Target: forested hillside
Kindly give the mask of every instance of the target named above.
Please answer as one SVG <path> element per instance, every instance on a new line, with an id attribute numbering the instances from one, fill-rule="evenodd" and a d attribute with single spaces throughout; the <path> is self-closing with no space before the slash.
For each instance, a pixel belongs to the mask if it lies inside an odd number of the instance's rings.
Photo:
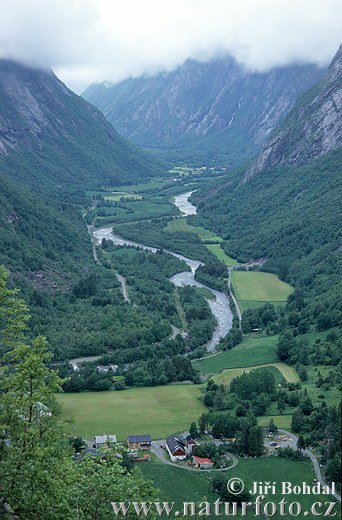
<path id="1" fill-rule="evenodd" d="M 101 112 L 68 89 L 51 71 L 34 69 L 8 60 L 0 60 L 0 170 L 14 180 L 37 191 L 61 196 L 67 190 L 72 190 L 105 184 L 127 184 L 138 178 L 143 179 L 162 173 L 164 165 L 124 140 L 106 120 Z"/>
<path id="2" fill-rule="evenodd" d="M 322 304 L 328 299 L 334 309 L 341 282 L 342 265 L 341 250 L 341 198 L 342 188 L 340 172 L 342 159 L 339 105 L 335 101 L 341 97 L 341 52 L 339 51 L 322 81 L 303 95 L 286 119 L 274 132 L 252 169 L 226 176 L 224 181 L 196 196 L 199 201 L 199 216 L 192 219 L 213 229 L 225 239 L 224 248 L 227 253 L 243 261 L 261 258 L 266 259 L 262 269 L 273 271 L 310 297 L 317 297 Z M 331 107 L 326 112 L 324 107 Z"/>

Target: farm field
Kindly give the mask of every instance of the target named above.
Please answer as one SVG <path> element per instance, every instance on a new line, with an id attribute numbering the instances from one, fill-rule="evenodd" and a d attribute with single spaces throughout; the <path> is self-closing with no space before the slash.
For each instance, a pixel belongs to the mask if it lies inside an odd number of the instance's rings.
<path id="1" fill-rule="evenodd" d="M 272 373 L 274 377 L 277 384 L 284 384 L 284 379 L 289 382 L 298 382 L 299 380 L 298 376 L 294 368 L 287 365 L 283 363 L 274 363 L 272 364 L 266 364 L 258 366 L 259 367 L 252 366 L 241 368 L 226 369 L 221 373 L 213 377 L 214 381 L 218 384 L 222 383 L 228 386 L 232 380 L 234 378 L 240 375 L 244 372 L 248 372 L 252 370 L 259 370 L 263 369 L 268 371 Z"/>
<path id="2" fill-rule="evenodd" d="M 266 303 L 273 304 L 275 308 L 280 307 L 282 307 L 286 305 L 286 301 L 264 301 L 244 300 L 238 300 L 239 306 L 242 313 L 248 309 L 256 309 L 266 304 Z"/>
<path id="3" fill-rule="evenodd" d="M 289 414 L 286 410 L 283 414 L 272 414 L 258 417 L 258 424 L 265 427 L 268 426 L 270 419 L 273 418 L 274 422 L 278 428 L 284 429 L 288 431 L 291 431 L 291 423 L 293 410 L 291 408 L 291 412 Z"/>
<path id="4" fill-rule="evenodd" d="M 205 246 L 221 261 L 227 266 L 239 265 L 239 262 L 225 254 L 219 243 L 223 241 L 222 237 L 218 236 L 213 232 L 200 226 L 193 226 L 187 222 L 186 218 L 178 218 L 168 223 L 165 230 L 171 233 L 177 232 L 177 231 L 193 233 L 197 234 L 203 242 L 210 241 L 214 241 L 218 243 L 205 243 Z"/>
<path id="5" fill-rule="evenodd" d="M 198 235 L 202 240 L 213 240 L 222 241 L 222 238 L 215 235 L 215 233 L 202 227 L 198 226 L 194 226 L 188 223 L 186 218 L 182 217 L 174 220 L 168 223 L 165 230 L 172 233 L 180 231 L 181 232 L 185 232 L 194 233 Z"/>
<path id="6" fill-rule="evenodd" d="M 220 244 L 205 244 L 208 249 L 221 261 L 227 266 L 232 266 L 239 265 L 238 261 L 228 256 L 221 247 Z"/>
<path id="7" fill-rule="evenodd" d="M 230 350 L 193 362 L 194 367 L 205 374 L 216 374 L 221 372 L 225 369 L 232 368 L 240 368 L 277 362 L 276 349 L 276 345 L 278 340 L 278 336 L 257 337 L 253 336 L 245 336 L 240 344 Z"/>
<path id="8" fill-rule="evenodd" d="M 293 291 L 292 287 L 288 284 L 280 280 L 277 276 L 273 274 L 255 271 L 234 271 L 231 273 L 232 277 L 232 282 L 235 294 L 238 301 L 276 302 L 286 301 L 287 298 Z"/>
<path id="9" fill-rule="evenodd" d="M 76 394 L 58 394 L 57 399 L 62 408 L 62 419 L 74 418 L 74 423 L 67 424 L 67 428 L 70 433 L 92 439 L 95 435 L 115 433 L 119 440 L 125 440 L 127 435 L 142 434 L 150 434 L 154 440 L 163 438 L 173 432 L 180 432 L 188 429 L 191 422 L 198 419 L 201 413 L 205 410 L 205 406 L 197 399 L 201 394 L 201 386 L 189 385 L 171 385 L 167 386 L 138 388 L 123 391 L 101 392 L 88 392 Z"/>
<path id="10" fill-rule="evenodd" d="M 198 502 L 207 501 L 213 504 L 219 497 L 210 490 L 210 482 L 214 474 L 213 472 L 206 472 L 196 473 L 158 462 L 152 462 L 139 465 L 145 479 L 151 480 L 155 487 L 159 490 L 158 495 L 161 501 L 175 502 L 174 510 L 183 511 L 183 502 Z M 287 481 L 295 485 L 301 485 L 304 481 L 309 484 L 313 482 L 314 475 L 311 463 L 294 461 L 286 459 L 281 459 L 281 478 L 279 474 L 279 459 L 275 457 L 253 459 L 239 459 L 238 464 L 235 468 L 224 473 L 228 478 L 237 477 L 243 480 L 246 489 L 251 490 L 253 482 L 277 482 Z M 286 502 L 300 502 L 304 511 L 309 510 L 313 502 L 331 500 L 327 496 L 315 495 L 299 495 L 290 494 L 285 496 Z M 277 494 L 272 496 L 272 500 L 278 503 L 283 498 L 279 484 L 276 488 Z M 277 513 L 271 517 L 279 520 L 284 517 Z M 255 514 L 252 510 L 247 517 L 255 518 Z M 270 501 L 266 496 L 264 503 Z M 335 518 L 341 518 L 338 512 Z"/>
<path id="11" fill-rule="evenodd" d="M 140 195 L 133 193 L 127 193 L 124 192 L 120 193 L 115 193 L 108 195 L 104 196 L 104 199 L 107 200 L 114 202 L 117 202 L 123 199 L 129 199 L 140 200 L 142 199 L 142 195 Z"/>

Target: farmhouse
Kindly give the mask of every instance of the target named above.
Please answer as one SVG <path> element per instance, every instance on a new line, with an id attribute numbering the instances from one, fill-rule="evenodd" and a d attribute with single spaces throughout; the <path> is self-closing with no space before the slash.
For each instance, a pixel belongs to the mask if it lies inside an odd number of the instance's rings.
<path id="1" fill-rule="evenodd" d="M 147 435 L 139 435 L 135 436 L 128 436 L 127 441 L 128 448 L 132 450 L 138 450 L 136 449 L 146 450 L 150 450 L 151 448 L 151 443 L 152 441 L 151 436 Z"/>
<path id="2" fill-rule="evenodd" d="M 187 434 L 185 438 L 186 443 L 187 453 L 188 455 L 192 455 L 194 449 L 197 443 L 194 439 L 193 440 L 190 434 Z"/>
<path id="3" fill-rule="evenodd" d="M 182 436 L 170 435 L 166 440 L 166 448 L 172 461 L 174 462 L 185 459 L 187 455 L 187 451 L 185 442 Z"/>
<path id="4" fill-rule="evenodd" d="M 209 469 L 213 468 L 213 464 L 212 460 L 208 458 L 204 458 L 196 456 L 193 456 L 193 465 L 199 469 Z"/>
<path id="5" fill-rule="evenodd" d="M 94 442 L 94 448 L 98 448 L 107 447 L 111 444 L 115 444 L 117 441 L 116 435 L 110 435 L 102 434 L 104 435 L 96 436 L 95 435 Z"/>

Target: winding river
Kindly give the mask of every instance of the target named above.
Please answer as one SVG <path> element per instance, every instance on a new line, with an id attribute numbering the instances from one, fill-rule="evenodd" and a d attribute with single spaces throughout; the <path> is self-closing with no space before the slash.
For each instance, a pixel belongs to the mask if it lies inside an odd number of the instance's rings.
<path id="1" fill-rule="evenodd" d="M 176 287 L 191 286 L 208 289 L 213 294 L 214 299 L 206 299 L 217 321 L 217 325 L 211 339 L 204 345 L 208 351 L 214 351 L 219 342 L 229 331 L 232 327 L 233 315 L 229 304 L 229 300 L 226 294 L 210 287 L 196 280 L 194 276 L 197 268 L 204 263 L 199 261 L 190 259 L 184 256 L 166 249 L 165 252 L 174 256 L 183 261 L 190 267 L 190 271 L 186 271 L 178 273 L 171 277 L 170 280 Z M 103 238 L 112 241 L 115 245 L 122 246 L 133 246 L 153 253 L 157 253 L 157 248 L 145 245 L 121 238 L 114 234 L 111 226 L 92 230 L 93 236 L 97 244 L 100 244 Z M 196 213 L 196 207 L 188 200 L 193 192 L 188 192 L 174 197 L 174 203 L 185 216 Z"/>

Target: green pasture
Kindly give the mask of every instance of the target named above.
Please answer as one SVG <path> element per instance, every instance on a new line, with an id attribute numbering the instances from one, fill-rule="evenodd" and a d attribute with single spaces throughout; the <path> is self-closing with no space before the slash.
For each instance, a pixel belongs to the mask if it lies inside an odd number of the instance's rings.
<path id="1" fill-rule="evenodd" d="M 213 377 L 214 381 L 218 384 L 225 384 L 227 387 L 235 377 L 240 376 L 244 372 L 248 372 L 252 370 L 266 370 L 271 373 L 274 377 L 277 384 L 284 384 L 284 379 L 288 382 L 298 382 L 299 378 L 294 368 L 287 365 L 283 363 L 273 363 L 271 364 L 266 364 L 258 366 L 252 366 L 241 368 L 226 369 L 221 373 Z"/>
<path id="2" fill-rule="evenodd" d="M 119 440 L 125 440 L 127 435 L 142 434 L 149 434 L 155 439 L 160 439 L 174 432 L 180 432 L 188 429 L 191 422 L 197 419 L 206 408 L 198 399 L 201 394 L 201 387 L 193 385 L 171 385 L 167 386 L 136 388 L 123 391 L 71 393 L 58 394 L 57 398 L 62 410 L 62 419 L 72 419 L 73 421 L 65 425 L 68 432 L 91 440 L 95 435 L 108 434 L 116 434 Z"/>
<path id="3" fill-rule="evenodd" d="M 286 301 L 287 297 L 293 292 L 293 288 L 288 284 L 282 281 L 274 274 L 255 271 L 234 271 L 231 273 L 232 277 L 232 282 L 236 298 L 240 301 L 276 302 Z"/>
<path id="4" fill-rule="evenodd" d="M 171 233 L 178 232 L 183 232 L 194 233 L 198 235 L 202 240 L 213 240 L 222 241 L 222 238 L 217 236 L 215 233 L 200 226 L 195 226 L 188 224 L 186 218 L 177 218 L 167 224 L 165 230 Z"/>
<path id="5" fill-rule="evenodd" d="M 228 368 L 241 368 L 271 363 L 276 363 L 278 360 L 276 353 L 276 347 L 279 336 L 270 336 L 262 337 L 250 335 L 251 336 L 244 336 L 242 343 L 228 351 L 224 351 L 200 360 L 193 361 L 193 367 L 205 374 L 217 374 Z"/>
<path id="6" fill-rule="evenodd" d="M 276 482 L 276 494 L 265 497 L 263 504 L 271 500 L 277 503 L 284 497 L 287 503 L 298 502 L 302 505 L 303 511 L 309 511 L 313 502 L 332 500 L 332 498 L 324 495 L 298 495 L 290 494 L 285 496 L 281 494 L 281 481 L 290 482 L 294 485 L 300 485 L 304 482 L 311 484 L 315 476 L 311 462 L 299 462 L 272 456 L 272 457 L 252 459 L 238 459 L 238 466 L 223 473 L 228 479 L 235 477 L 242 479 L 246 489 L 253 490 L 253 482 Z M 162 501 L 175 502 L 174 511 L 183 511 L 183 502 L 194 502 L 198 504 L 207 501 L 213 505 L 218 496 L 210 490 L 210 482 L 214 474 L 213 472 L 193 472 L 157 461 L 138 465 L 144 478 L 153 482 L 153 486 L 158 489 L 158 498 Z M 280 515 L 278 506 L 278 511 L 272 518 L 279 520 L 284 517 Z M 247 518 L 255 518 L 255 511 L 251 510 L 248 514 Z M 211 512 L 211 516 L 215 517 L 214 507 Z M 340 518 L 338 508 L 336 518 Z M 224 517 L 224 508 L 221 512 Z"/>
<path id="7" fill-rule="evenodd" d="M 220 244 L 205 244 L 208 249 L 221 261 L 227 266 L 232 266 L 239 265 L 238 261 L 230 257 L 225 253 Z"/>
<path id="8" fill-rule="evenodd" d="M 142 199 L 142 195 L 137 194 L 133 193 L 127 193 L 121 192 L 123 193 L 118 193 L 104 196 L 104 199 L 107 200 L 114 202 L 118 202 L 122 200 L 128 199 L 132 200 L 132 199 L 136 200 L 140 200 Z"/>

